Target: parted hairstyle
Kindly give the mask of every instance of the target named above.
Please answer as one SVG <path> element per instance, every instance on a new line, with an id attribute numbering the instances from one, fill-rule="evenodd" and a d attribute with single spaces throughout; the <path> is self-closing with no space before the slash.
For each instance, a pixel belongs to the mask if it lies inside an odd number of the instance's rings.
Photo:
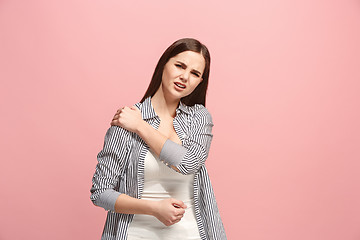
<path id="1" fill-rule="evenodd" d="M 185 105 L 192 106 L 197 103 L 205 106 L 206 98 L 206 94 L 208 86 L 208 82 L 210 70 L 210 54 L 206 46 L 199 41 L 195 39 L 191 38 L 183 38 L 176 41 L 171 45 L 167 48 L 160 58 L 157 64 L 150 83 L 147 90 L 145 94 L 140 102 L 142 102 L 148 97 L 154 95 L 160 86 L 162 79 L 163 72 L 165 64 L 167 63 L 169 59 L 184 51 L 191 51 L 199 53 L 204 57 L 205 61 L 205 66 L 204 71 L 202 76 L 203 80 L 199 84 L 193 91 L 192 93 L 180 99 Z"/>

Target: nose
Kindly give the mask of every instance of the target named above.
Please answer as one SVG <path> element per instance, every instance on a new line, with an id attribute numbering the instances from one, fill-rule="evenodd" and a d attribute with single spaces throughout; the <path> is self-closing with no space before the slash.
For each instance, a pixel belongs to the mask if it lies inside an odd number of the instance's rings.
<path id="1" fill-rule="evenodd" d="M 181 74 L 180 78 L 182 78 L 180 79 L 186 82 L 189 78 L 189 75 L 190 73 L 186 71 L 185 71 Z"/>

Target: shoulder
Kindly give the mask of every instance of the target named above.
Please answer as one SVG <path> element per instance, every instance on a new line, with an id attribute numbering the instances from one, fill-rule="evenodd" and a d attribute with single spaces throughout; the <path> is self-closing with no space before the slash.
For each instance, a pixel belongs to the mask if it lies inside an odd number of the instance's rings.
<path id="1" fill-rule="evenodd" d="M 211 114 L 207 108 L 201 104 L 196 104 L 192 106 L 187 106 L 189 109 L 190 107 L 189 112 L 190 112 L 192 116 L 194 121 L 198 121 L 206 123 L 213 123 L 212 119 L 212 115 Z"/>
<path id="2" fill-rule="evenodd" d="M 110 140 L 111 139 L 116 139 L 121 141 L 125 141 L 129 139 L 126 139 L 130 136 L 130 132 L 127 130 L 119 126 L 110 126 L 107 131 L 106 134 L 105 138 Z"/>

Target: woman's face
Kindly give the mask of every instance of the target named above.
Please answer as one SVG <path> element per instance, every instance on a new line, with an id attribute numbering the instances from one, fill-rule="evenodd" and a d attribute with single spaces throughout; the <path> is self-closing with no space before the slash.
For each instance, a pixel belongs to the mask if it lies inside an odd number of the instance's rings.
<path id="1" fill-rule="evenodd" d="M 168 96 L 174 98 L 179 99 L 188 95 L 192 93 L 193 91 L 203 79 L 202 78 L 203 72 L 205 68 L 205 60 L 203 56 L 199 53 L 191 51 L 184 51 L 173 57 L 168 60 L 164 67 L 162 78 L 162 88 L 165 96 Z"/>

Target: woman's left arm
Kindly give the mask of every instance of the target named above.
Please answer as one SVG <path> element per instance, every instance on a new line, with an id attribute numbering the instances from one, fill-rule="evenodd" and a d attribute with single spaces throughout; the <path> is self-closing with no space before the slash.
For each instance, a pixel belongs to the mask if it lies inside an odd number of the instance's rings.
<path id="1" fill-rule="evenodd" d="M 201 107 L 195 114 L 190 127 L 189 134 L 184 140 L 182 145 L 177 144 L 169 139 L 166 140 L 161 150 L 160 155 L 160 160 L 161 160 L 179 172 L 185 175 L 195 173 L 205 162 L 208 157 L 209 151 L 213 136 L 212 131 L 213 124 L 211 115 L 205 107 Z"/>
<path id="2" fill-rule="evenodd" d="M 185 175 L 195 173 L 205 162 L 208 156 L 211 143 L 213 137 L 212 130 L 213 124 L 211 115 L 204 106 L 200 107 L 194 114 L 194 117 L 191 123 L 189 134 L 184 140 L 183 145 L 180 145 L 169 139 L 146 122 L 138 119 L 140 115 L 140 110 L 133 106 L 133 107 L 126 109 L 120 120 L 118 116 L 114 118 L 111 124 L 114 125 L 118 125 L 136 133 L 141 137 L 160 159 L 164 164 Z"/>
<path id="3" fill-rule="evenodd" d="M 203 165 L 208 157 L 213 136 L 212 131 L 212 127 L 214 126 L 210 112 L 205 107 L 201 107 L 195 114 L 190 127 L 189 136 L 184 139 L 183 145 L 180 145 L 169 139 L 145 122 L 141 124 L 136 133 L 153 149 L 163 163 L 177 171 L 185 175 L 194 173 Z"/>

